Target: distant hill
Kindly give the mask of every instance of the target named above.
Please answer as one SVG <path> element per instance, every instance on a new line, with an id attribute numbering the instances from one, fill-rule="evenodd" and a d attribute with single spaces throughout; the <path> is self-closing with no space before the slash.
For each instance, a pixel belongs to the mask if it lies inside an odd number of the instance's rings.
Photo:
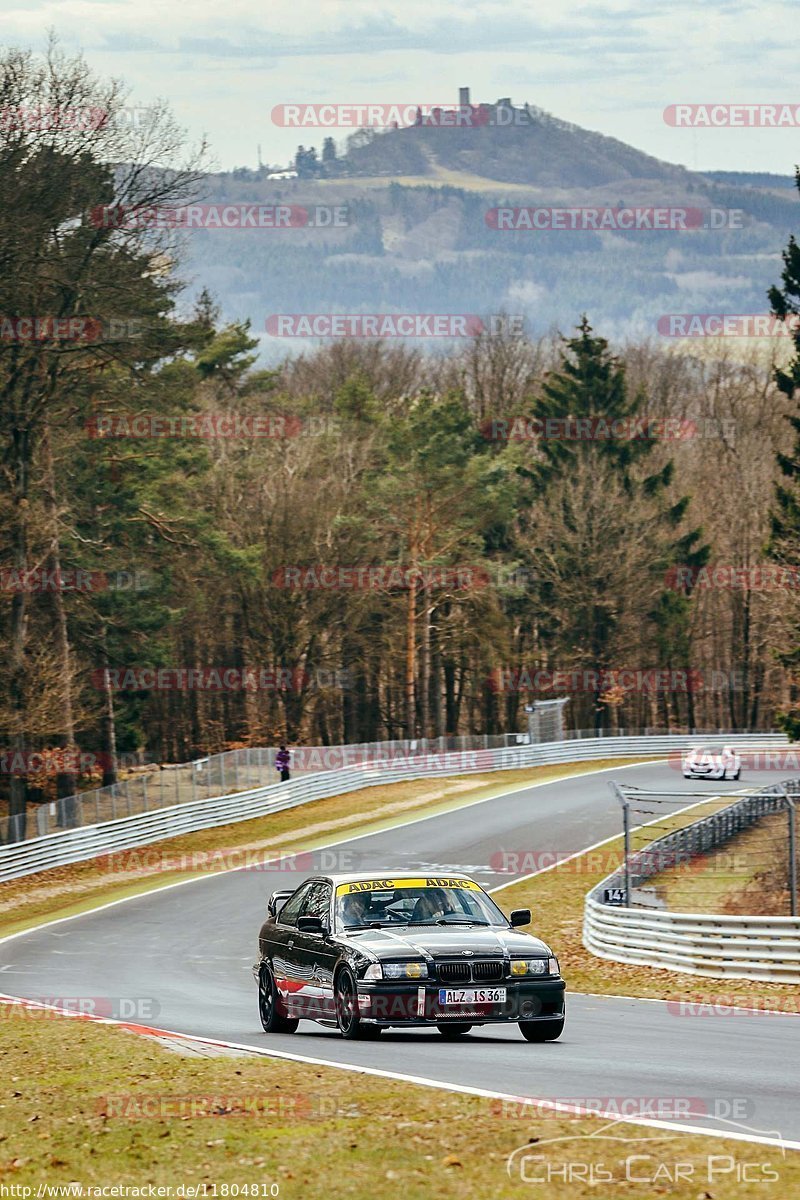
<path id="1" fill-rule="evenodd" d="M 207 176 L 204 200 L 347 207 L 347 227 L 276 230 L 202 230 L 187 236 L 190 257 L 185 269 L 194 290 L 209 286 L 229 318 L 250 318 L 268 361 L 302 350 L 306 342 L 266 336 L 266 317 L 282 313 L 505 313 L 523 316 L 532 336 L 555 327 L 568 330 L 584 311 L 600 331 L 612 337 L 658 335 L 658 317 L 670 313 L 766 313 L 768 287 L 777 281 L 788 236 L 800 228 L 800 205 L 790 177 L 758 173 L 714 171 L 703 175 L 658 160 L 620 142 L 532 110 L 529 124 L 465 129 L 425 126 L 354 135 L 345 154 L 326 166 L 326 177 L 267 180 L 267 168 Z M 497 205 L 578 207 L 681 206 L 729 211 L 732 219 L 721 228 L 631 231 L 499 231 L 486 214 Z"/>
<path id="2" fill-rule="evenodd" d="M 684 168 L 663 162 L 614 139 L 559 119 L 538 108 L 495 104 L 481 106 L 482 122 L 472 126 L 452 127 L 425 124 L 358 135 L 339 162 L 338 172 L 347 176 L 400 176 L 433 174 L 436 166 L 504 181 L 543 187 L 590 187 L 632 179 L 683 181 L 692 174 Z"/>
<path id="3" fill-rule="evenodd" d="M 767 189 L 787 189 L 794 190 L 797 184 L 793 175 L 779 175 L 772 173 L 758 172 L 715 171 L 713 172 L 704 172 L 705 178 L 717 182 L 734 185 Z"/>

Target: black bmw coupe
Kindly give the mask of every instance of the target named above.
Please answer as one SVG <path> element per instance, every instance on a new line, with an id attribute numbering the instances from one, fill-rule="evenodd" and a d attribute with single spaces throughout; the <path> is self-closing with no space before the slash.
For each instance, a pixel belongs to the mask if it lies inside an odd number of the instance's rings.
<path id="1" fill-rule="evenodd" d="M 268 916 L 259 933 L 259 961 L 254 965 L 262 1027 L 269 1032 L 295 1032 L 300 1019 L 310 1019 L 339 1030 L 346 1039 L 376 1037 L 385 1027 L 436 1027 L 444 1037 L 458 1037 L 477 1025 L 516 1022 L 528 1042 L 557 1040 L 564 1028 L 564 984 L 556 957 L 545 943 L 517 927 L 530 923 L 530 910 L 515 910 L 508 919 L 484 890 L 469 877 L 396 877 L 331 875 L 308 878 L 294 892 L 274 892 L 269 901 Z"/>

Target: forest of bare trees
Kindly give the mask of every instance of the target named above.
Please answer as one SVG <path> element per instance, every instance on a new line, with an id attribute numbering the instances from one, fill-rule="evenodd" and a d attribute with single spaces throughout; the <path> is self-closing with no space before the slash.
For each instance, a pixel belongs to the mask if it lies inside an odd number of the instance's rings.
<path id="1" fill-rule="evenodd" d="M 174 168 L 178 144 L 166 113 L 154 113 L 151 127 L 121 134 L 111 118 L 91 133 L 11 126 L 0 133 L 0 313 L 7 315 L 0 343 L 0 631 L 5 652 L 0 687 L 0 794 L 12 810 L 90 782 L 112 782 L 123 752 L 174 762 L 235 746 L 343 742 L 523 729 L 530 701 L 568 695 L 571 728 L 769 729 L 794 703 L 798 587 L 791 550 L 778 554 L 770 541 L 781 454 L 791 454 L 793 395 L 775 384 L 776 362 L 789 360 L 786 338 L 769 347 L 741 342 L 607 345 L 579 312 L 565 336 L 481 335 L 445 354 L 399 343 L 342 341 L 314 347 L 275 370 L 260 369 L 248 325 L 226 323 L 207 293 L 183 319 L 179 315 L 180 245 L 167 236 L 90 220 L 96 206 L 175 204 L 196 186 L 201 157 Z M 4 105 L 88 106 L 113 114 L 118 95 L 54 50 L 44 66 L 16 52 L 0 63 L 0 97 Z M 57 771 L 25 770 L 31 755 L 51 751 Z M 41 320 L 33 334 L 20 318 Z"/>

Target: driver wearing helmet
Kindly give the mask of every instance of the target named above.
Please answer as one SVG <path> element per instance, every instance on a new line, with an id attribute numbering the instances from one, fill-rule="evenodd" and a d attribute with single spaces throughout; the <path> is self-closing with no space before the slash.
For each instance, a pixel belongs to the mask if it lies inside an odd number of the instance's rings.
<path id="1" fill-rule="evenodd" d="M 367 924 L 370 918 L 370 892 L 357 892 L 345 896 L 342 901 L 342 918 L 345 925 L 350 926 L 363 926 Z"/>
<path id="2" fill-rule="evenodd" d="M 413 921 L 437 920 L 449 914 L 458 912 L 459 910 L 453 899 L 444 888 L 432 888 L 424 892 L 417 901 L 412 917 Z"/>

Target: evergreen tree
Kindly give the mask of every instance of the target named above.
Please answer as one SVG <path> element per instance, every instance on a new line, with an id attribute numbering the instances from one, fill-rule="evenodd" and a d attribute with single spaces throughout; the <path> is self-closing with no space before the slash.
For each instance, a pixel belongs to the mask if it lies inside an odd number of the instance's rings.
<path id="1" fill-rule="evenodd" d="M 777 457 L 784 480 L 776 487 L 776 500 L 771 519 L 771 536 L 768 549 L 773 558 L 792 570 L 797 570 L 800 562 L 800 414 L 794 414 L 788 418 L 794 433 L 794 446 L 791 453 L 778 453 Z M 784 267 L 781 278 L 781 288 L 773 286 L 768 293 L 773 313 L 781 319 L 792 323 L 795 348 L 794 357 L 787 370 L 776 369 L 775 378 L 778 389 L 792 401 L 800 396 L 800 246 L 793 234 L 783 255 Z M 779 716 L 779 722 L 792 739 L 800 739 L 800 694 L 794 684 L 790 711 Z M 791 645 L 778 655 L 784 666 L 795 672 L 800 664 L 800 628 L 795 627 Z M 800 191 L 800 167 L 796 173 L 797 186 Z"/>
<path id="2" fill-rule="evenodd" d="M 335 142 L 332 137 L 326 137 L 323 142 L 322 155 L 322 162 L 323 166 L 327 167 L 335 165 L 337 161 L 337 154 Z"/>
<path id="3" fill-rule="evenodd" d="M 709 548 L 701 543 L 701 529 L 684 529 L 689 498 L 669 495 L 674 473 L 673 461 L 655 453 L 660 444 L 657 429 L 649 425 L 645 394 L 629 392 L 623 364 L 610 353 L 607 340 L 595 335 L 585 315 L 574 337 L 567 339 L 560 367 L 547 376 L 533 410 L 540 434 L 535 462 L 520 469 L 530 481 L 533 507 L 522 514 L 522 526 L 533 553 L 532 569 L 539 580 L 540 627 L 545 643 L 564 660 L 556 665 L 594 669 L 658 666 L 683 669 L 690 665 L 680 657 L 688 652 L 689 589 L 668 590 L 670 567 L 681 562 L 697 569 L 708 561 Z M 646 652 L 646 630 L 641 630 L 638 648 L 618 646 L 615 641 L 624 613 L 634 610 L 637 592 L 649 604 L 642 613 L 651 622 L 656 663 L 621 661 L 614 655 Z M 625 581 L 625 573 L 595 549 L 604 536 L 603 504 L 625 506 L 640 552 L 633 555 L 625 545 L 624 526 L 615 520 L 618 562 L 624 558 L 638 578 Z M 593 719 L 603 725 L 601 691 L 594 692 Z M 547 532 L 542 535 L 539 506 L 548 510 Z M 694 725 L 692 694 L 687 695 L 687 720 Z"/>

